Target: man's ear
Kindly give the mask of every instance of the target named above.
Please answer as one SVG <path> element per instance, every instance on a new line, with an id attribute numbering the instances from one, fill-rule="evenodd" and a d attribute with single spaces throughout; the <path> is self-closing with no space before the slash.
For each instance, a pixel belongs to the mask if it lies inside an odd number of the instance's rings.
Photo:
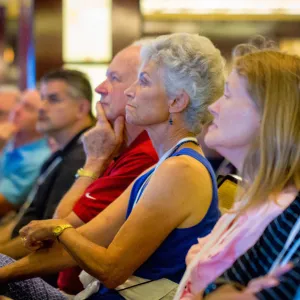
<path id="1" fill-rule="evenodd" d="M 89 115 L 89 113 L 91 109 L 91 102 L 89 100 L 85 99 L 80 99 L 79 102 L 80 100 L 78 108 L 78 118 L 82 118 L 88 115 Z"/>
<path id="2" fill-rule="evenodd" d="M 181 90 L 174 99 L 170 100 L 169 101 L 169 113 L 178 113 L 183 111 L 186 109 L 190 102 L 190 98 L 186 91 L 185 90 Z"/>

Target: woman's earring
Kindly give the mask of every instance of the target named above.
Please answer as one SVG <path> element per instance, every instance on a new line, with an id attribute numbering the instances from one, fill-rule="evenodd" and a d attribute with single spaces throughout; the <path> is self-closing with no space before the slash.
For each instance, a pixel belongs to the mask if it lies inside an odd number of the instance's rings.
<path id="1" fill-rule="evenodd" d="M 173 121 L 171 113 L 169 119 L 169 124 L 172 125 L 173 125 Z"/>

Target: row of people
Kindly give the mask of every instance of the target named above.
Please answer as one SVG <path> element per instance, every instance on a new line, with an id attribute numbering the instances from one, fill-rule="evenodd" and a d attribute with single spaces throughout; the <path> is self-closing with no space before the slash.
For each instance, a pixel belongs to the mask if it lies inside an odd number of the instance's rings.
<path id="1" fill-rule="evenodd" d="M 158 38 L 141 48 L 141 65 L 139 70 L 139 47 L 135 57 L 138 80 L 130 82 L 113 67 L 114 59 L 107 73 L 107 81 L 100 87 L 101 102 L 97 104 L 97 126 L 85 135 L 85 149 L 87 156 L 82 179 L 83 191 L 90 183 L 84 184 L 83 180 L 94 180 L 102 175 L 107 166 L 118 159 L 124 146 L 124 114 L 120 113 L 111 118 L 111 113 L 118 110 L 109 97 L 115 86 L 126 91 L 126 142 L 130 141 L 129 128 L 136 126 L 147 130 L 159 158 L 158 164 L 141 175 L 110 205 L 90 222 L 84 222 L 77 216 L 75 227 L 87 223 L 76 230 L 68 218 L 33 222 L 21 230 L 22 239 L 27 247 L 37 251 L 24 258 L 0 269 L 0 280 L 7 294 L 15 299 L 39 299 L 48 297 L 55 299 L 66 299 L 66 295 L 46 284 L 40 279 L 29 280 L 16 284 L 11 281 L 55 272 L 78 265 L 90 274 L 82 273 L 83 281 L 88 282 L 87 287 L 76 299 L 124 299 L 148 299 L 160 299 L 164 297 L 172 297 L 177 289 L 176 298 L 195 298 L 213 281 L 231 266 L 243 254 L 249 261 L 247 252 L 256 247 L 271 225 L 283 214 L 293 207 L 293 217 L 281 242 L 282 248 L 291 231 L 295 233 L 289 247 L 296 248 L 299 231 L 293 229 L 299 215 L 299 155 L 295 147 L 299 142 L 299 90 L 300 58 L 271 50 L 247 54 L 236 59 L 233 70 L 225 85 L 225 92 L 223 96 L 224 74 L 224 63 L 220 53 L 207 38 L 187 34 L 176 34 Z M 207 106 L 215 118 L 205 137 L 206 144 L 221 153 L 235 165 L 243 176 L 243 185 L 233 212 L 223 215 L 218 222 L 217 187 L 213 172 L 195 138 L 208 116 Z M 188 249 L 193 245 L 187 257 L 188 267 L 182 279 L 185 268 L 184 259 Z M 265 275 L 270 268 L 266 267 L 254 276 Z M 3 265 L 13 261 L 2 256 Z M 89 191 L 86 196 L 95 201 Z M 50 247 L 49 240 L 55 241 Z M 234 281 L 240 281 L 237 275 Z"/>

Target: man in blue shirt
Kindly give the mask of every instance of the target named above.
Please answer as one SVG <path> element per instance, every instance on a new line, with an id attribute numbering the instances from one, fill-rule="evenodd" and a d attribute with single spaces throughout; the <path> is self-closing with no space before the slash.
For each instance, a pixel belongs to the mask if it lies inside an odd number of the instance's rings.
<path id="1" fill-rule="evenodd" d="M 0 157 L 0 217 L 4 216 L 8 212 L 16 209 L 23 203 L 39 173 L 41 166 L 51 153 L 49 148 L 47 139 L 43 138 L 42 134 L 37 131 L 36 126 L 38 119 L 38 113 L 42 103 L 39 93 L 35 90 L 27 90 L 21 96 L 21 98 L 13 110 L 10 117 L 10 121 L 0 125 L 0 150 L 2 150 Z"/>
<path id="2" fill-rule="evenodd" d="M 18 100 L 20 96 L 20 92 L 19 91 L 16 87 L 2 86 L 1 85 L 0 92 L 0 124 L 1 124 L 8 121 L 10 112 L 12 111 Z"/>

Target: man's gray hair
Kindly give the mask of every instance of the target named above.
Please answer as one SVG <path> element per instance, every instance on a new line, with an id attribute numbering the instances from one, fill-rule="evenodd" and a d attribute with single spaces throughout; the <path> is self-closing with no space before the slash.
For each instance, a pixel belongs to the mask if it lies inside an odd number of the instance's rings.
<path id="1" fill-rule="evenodd" d="M 190 96 L 190 102 L 184 113 L 185 120 L 188 130 L 196 134 L 200 132 L 203 124 L 207 122 L 209 114 L 208 110 L 208 106 L 218 98 L 223 92 L 225 76 L 224 75 L 224 67 L 225 63 L 219 51 L 208 38 L 195 34 L 179 33 L 161 36 L 144 45 L 141 50 L 142 66 L 152 60 L 156 62 L 163 72 L 163 78 L 164 84 L 168 97 L 175 98 L 183 89 Z"/>

